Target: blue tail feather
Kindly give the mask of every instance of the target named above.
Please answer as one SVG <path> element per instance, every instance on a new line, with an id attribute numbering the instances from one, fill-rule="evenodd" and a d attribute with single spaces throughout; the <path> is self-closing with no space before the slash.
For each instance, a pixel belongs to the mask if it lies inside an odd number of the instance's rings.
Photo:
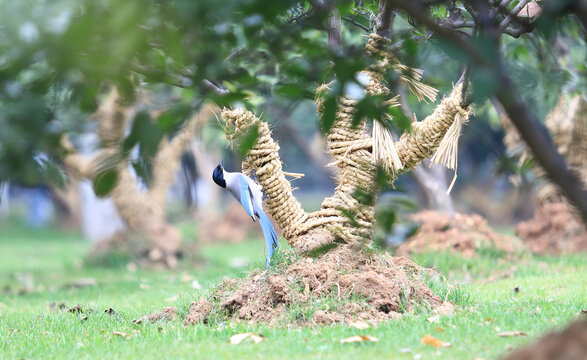
<path id="1" fill-rule="evenodd" d="M 268 267 L 275 248 L 278 246 L 277 241 L 277 235 L 273 226 L 271 222 L 267 216 L 260 210 L 257 214 L 265 239 L 267 251 L 266 266 Z"/>

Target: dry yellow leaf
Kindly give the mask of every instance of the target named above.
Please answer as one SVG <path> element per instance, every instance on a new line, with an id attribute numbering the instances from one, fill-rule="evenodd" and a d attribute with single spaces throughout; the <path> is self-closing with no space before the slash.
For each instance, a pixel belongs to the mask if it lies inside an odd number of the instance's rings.
<path id="1" fill-rule="evenodd" d="M 428 334 L 421 338 L 421 343 L 427 345 L 432 346 L 438 348 L 446 348 L 451 346 L 451 344 L 449 343 L 443 342 L 443 341 L 432 336 Z"/>
<path id="2" fill-rule="evenodd" d="M 372 336 L 366 335 L 357 335 L 355 336 L 339 340 L 339 343 L 345 343 L 364 342 L 377 342 L 380 340 L 377 338 Z"/>
<path id="3" fill-rule="evenodd" d="M 230 337 L 229 343 L 233 345 L 237 345 L 244 341 L 248 339 L 255 343 L 255 344 L 264 341 L 264 337 L 261 335 L 256 334 L 252 333 L 240 333 L 242 334 L 237 334 Z"/>
<path id="4" fill-rule="evenodd" d="M 113 330 L 112 334 L 118 336 L 123 337 L 121 338 L 125 338 L 129 335 L 125 333 L 122 332 L 114 331 Z"/>

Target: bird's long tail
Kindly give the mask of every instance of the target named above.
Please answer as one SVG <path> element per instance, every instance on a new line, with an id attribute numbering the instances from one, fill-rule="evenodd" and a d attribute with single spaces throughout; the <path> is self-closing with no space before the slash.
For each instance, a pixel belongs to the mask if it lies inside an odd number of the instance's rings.
<path id="1" fill-rule="evenodd" d="M 272 256 L 276 247 L 278 246 L 277 239 L 277 235 L 273 226 L 273 225 L 267 216 L 260 210 L 257 215 L 263 232 L 266 244 L 267 252 L 266 263 L 266 267 L 268 267 Z"/>

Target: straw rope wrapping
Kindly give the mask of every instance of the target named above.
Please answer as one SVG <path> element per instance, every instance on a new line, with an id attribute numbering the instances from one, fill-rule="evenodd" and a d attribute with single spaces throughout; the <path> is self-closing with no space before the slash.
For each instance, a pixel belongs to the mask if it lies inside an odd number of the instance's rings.
<path id="1" fill-rule="evenodd" d="M 415 69 L 401 64 L 394 55 L 387 49 L 390 44 L 390 40 L 375 33 L 372 33 L 365 47 L 367 54 L 371 56 L 377 56 L 381 58 L 369 71 L 365 71 L 371 80 L 366 87 L 369 94 L 376 95 L 383 95 L 388 96 L 390 92 L 388 88 L 382 85 L 383 79 L 383 75 L 390 69 L 394 71 L 399 78 L 400 82 L 407 86 L 410 91 L 416 96 L 419 101 L 426 101 L 426 99 L 433 101 L 436 99 L 437 89 L 421 83 L 423 71 L 419 69 Z M 400 160 L 394 144 L 393 136 L 390 130 L 378 121 L 374 121 L 373 126 L 373 154 L 375 161 L 379 164 L 393 177 L 404 167 Z M 394 107 L 399 106 L 399 95 L 387 101 L 389 106 Z M 391 116 L 387 115 L 387 120 L 392 120 Z"/>
<path id="2" fill-rule="evenodd" d="M 410 169 L 418 165 L 425 159 L 431 156 L 438 149 L 439 153 L 434 156 L 437 160 L 449 165 L 456 165 L 456 155 L 458 136 L 462 125 L 466 122 L 472 111 L 470 107 L 463 108 L 460 104 L 462 89 L 462 84 L 458 84 L 452 91 L 448 97 L 444 98 L 441 102 L 435 109 L 433 113 L 420 122 L 416 122 L 412 124 L 412 131 L 404 133 L 396 144 L 396 149 L 403 164 L 405 169 Z"/>
<path id="3" fill-rule="evenodd" d="M 456 146 L 451 144 L 457 139 L 461 127 L 470 114 L 470 109 L 460 107 L 462 86 L 458 85 L 423 122 L 413 124 L 413 131 L 402 136 L 395 146 L 385 139 L 393 140 L 384 127 L 378 129 L 380 135 L 374 134 L 380 139 L 373 139 L 367 132 L 365 119 L 352 126 L 357 101 L 344 97 L 338 99 L 338 107 L 334 123 L 327 136 L 328 151 L 334 158 L 332 165 L 338 166 L 337 185 L 334 195 L 325 199 L 320 210 L 307 214 L 292 194 L 291 185 L 285 178 L 278 152 L 280 146 L 272 139 L 269 127 L 249 111 L 238 109 L 234 110 L 224 109 L 221 115 L 227 124 L 227 137 L 231 141 L 254 125 L 258 126 L 259 136 L 255 144 L 243 161 L 243 172 L 249 172 L 253 169 L 268 198 L 267 202 L 268 210 L 283 230 L 283 235 L 293 247 L 307 251 L 326 245 L 334 239 L 327 234 L 334 235 L 339 241 L 368 243 L 372 240 L 374 231 L 374 205 L 377 193 L 376 176 L 376 163 L 386 164 L 391 176 L 414 167 L 434 153 L 444 139 L 443 149 L 436 157 L 442 161 L 452 165 Z M 387 40 L 373 34 L 366 48 L 368 53 L 379 53 L 384 57 L 376 66 L 364 71 L 370 77 L 366 87 L 368 94 L 389 95 L 390 91 L 382 84 L 383 72 L 390 68 L 397 72 L 400 78 L 420 100 L 435 99 L 436 90 L 419 82 L 422 71 L 403 66 L 390 54 L 383 53 L 380 45 Z M 323 85 L 316 90 L 319 115 L 323 113 L 321 92 L 329 90 L 328 85 Z M 374 153 L 374 147 L 391 146 L 392 151 L 384 150 L 388 154 L 378 157 Z M 307 240 L 299 241 L 301 236 L 313 238 L 314 245 L 306 245 Z M 388 100 L 388 105 L 393 106 L 398 102 L 396 97 Z M 234 127 L 234 132 L 228 130 Z"/>
<path id="4" fill-rule="evenodd" d="M 282 165 L 278 154 L 279 146 L 272 138 L 268 125 L 260 120 L 250 111 L 242 109 L 236 109 L 232 110 L 224 108 L 221 115 L 228 126 L 234 129 L 234 134 L 227 132 L 227 139 L 232 142 L 238 134 L 243 134 L 252 126 L 258 126 L 259 135 L 256 142 L 243 161 L 243 172 L 249 173 L 252 168 L 267 197 L 267 207 L 274 220 L 279 224 L 286 239 L 293 246 L 299 235 L 307 230 L 305 226 L 308 216 L 292 193 L 292 189 L 282 170 Z"/>
<path id="5" fill-rule="evenodd" d="M 334 195 L 325 199 L 319 211 L 310 214 L 310 219 L 319 219 L 338 238 L 346 242 L 358 241 L 363 242 L 371 240 L 373 235 L 374 215 L 374 204 L 376 196 L 376 187 L 375 183 L 376 167 L 371 153 L 372 141 L 365 128 L 365 118 L 353 128 L 352 124 L 356 101 L 343 97 L 338 100 L 338 108 L 334 123 L 327 136 L 328 151 L 336 161 L 332 163 L 338 166 L 337 184 Z M 322 105 L 321 97 L 317 96 L 318 112 L 322 114 Z M 318 94 L 329 89 L 327 85 L 323 85 L 318 90 Z"/>

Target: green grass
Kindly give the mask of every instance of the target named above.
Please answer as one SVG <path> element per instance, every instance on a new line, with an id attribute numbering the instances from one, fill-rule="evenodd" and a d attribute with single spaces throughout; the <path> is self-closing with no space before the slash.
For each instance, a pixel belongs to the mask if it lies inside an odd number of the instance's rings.
<path id="1" fill-rule="evenodd" d="M 438 322 L 431 323 L 426 320 L 431 314 L 421 313 L 407 315 L 401 320 L 384 323 L 375 328 L 360 330 L 347 326 L 296 329 L 242 324 L 234 325 L 221 324 L 184 327 L 180 321 L 134 324 L 132 320 L 167 306 L 176 306 L 184 312 L 188 305 L 226 277 L 244 276 L 242 268 L 232 268 L 231 264 L 248 262 L 252 267 L 263 268 L 263 242 L 258 239 L 239 244 L 218 244 L 201 246 L 201 259 L 182 263 L 177 271 L 128 270 L 126 266 L 114 268 L 87 267 L 82 260 L 89 247 L 78 235 L 56 230 L 30 230 L 17 225 L 0 224 L 0 359 L 72 359 L 247 358 L 277 359 L 286 358 L 314 358 L 351 359 L 360 357 L 411 359 L 420 354 L 422 358 L 469 359 L 476 358 L 493 359 L 507 353 L 507 349 L 528 343 L 547 331 L 563 327 L 587 307 L 587 256 L 543 257 L 524 256 L 506 261 L 490 250 L 474 260 L 447 254 L 420 255 L 417 260 L 421 265 L 437 267 L 457 287 L 451 288 L 437 279 L 429 279 L 429 286 L 459 305 L 458 315 L 441 317 Z M 264 343 L 233 346 L 227 343 L 230 336 L 242 332 L 259 332 L 267 338 Z M 80 303 L 86 310 L 87 320 L 82 320 L 78 314 L 48 310 L 48 304 L 62 301 L 71 306 Z M 380 339 L 377 343 L 339 344 L 337 340 L 358 334 L 372 335 Z M 427 333 L 451 344 L 450 348 L 437 349 L 421 344 L 420 339 Z M 97 281 L 97 286 L 78 288 L 69 286 L 73 280 L 90 277 Z M 497 331 L 524 331 L 529 337 L 500 338 Z M 311 316 L 305 308 L 290 308 L 292 318 Z M 108 315 L 103 311 L 111 306 L 122 316 Z M 203 288 L 199 290 L 191 289 L 192 279 L 197 279 Z M 117 330 L 129 335 L 126 339 L 112 334 Z M 401 353 L 399 349 L 410 349 L 410 353 Z"/>

